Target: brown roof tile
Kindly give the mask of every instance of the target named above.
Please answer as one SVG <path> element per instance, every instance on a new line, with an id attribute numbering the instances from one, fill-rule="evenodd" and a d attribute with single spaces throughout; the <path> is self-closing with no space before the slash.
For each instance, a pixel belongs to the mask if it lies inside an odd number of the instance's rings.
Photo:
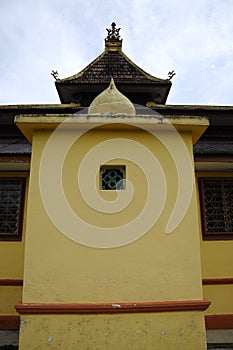
<path id="1" fill-rule="evenodd" d="M 25 155 L 30 155 L 31 153 L 31 146 L 27 140 L 22 137 L 2 137 L 0 140 L 0 155 Z"/>
<path id="2" fill-rule="evenodd" d="M 104 83 L 108 84 L 111 78 L 113 77 L 116 84 L 119 83 L 142 84 L 153 84 L 157 83 L 162 84 L 171 84 L 168 79 L 160 79 L 152 76 L 144 71 L 136 65 L 121 51 L 105 51 L 99 56 L 83 70 L 77 74 L 68 78 L 57 81 L 57 84 L 67 83 L 74 84 L 80 83 L 81 84 L 97 84 Z"/>
<path id="3" fill-rule="evenodd" d="M 233 154 L 233 140 L 231 139 L 219 139 L 213 138 L 215 139 L 202 139 L 198 141 L 196 145 L 194 145 L 194 151 L 195 155 L 228 155 L 232 156 Z"/>

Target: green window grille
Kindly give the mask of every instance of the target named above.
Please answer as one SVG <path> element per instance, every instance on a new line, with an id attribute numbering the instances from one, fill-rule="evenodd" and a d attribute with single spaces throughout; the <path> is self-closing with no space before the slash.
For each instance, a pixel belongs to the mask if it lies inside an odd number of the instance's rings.
<path id="1" fill-rule="evenodd" d="M 103 190 L 124 190 L 125 188 L 125 167 L 119 167 L 113 166 L 115 167 L 101 167 L 100 172 L 100 188 Z"/>

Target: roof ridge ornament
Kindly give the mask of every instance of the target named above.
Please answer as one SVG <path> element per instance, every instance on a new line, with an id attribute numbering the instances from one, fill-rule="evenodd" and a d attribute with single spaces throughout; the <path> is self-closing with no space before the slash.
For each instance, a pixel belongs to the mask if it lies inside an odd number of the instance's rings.
<path id="1" fill-rule="evenodd" d="M 106 29 L 108 33 L 108 34 L 106 39 L 109 40 L 120 40 L 120 37 L 119 32 L 121 28 L 116 28 L 116 23 L 114 22 L 113 21 L 111 25 L 112 29 L 110 29 L 106 28 Z"/>
<path id="2" fill-rule="evenodd" d="M 59 79 L 59 75 L 57 69 L 56 71 L 52 70 L 51 73 L 51 74 L 57 82 L 58 81 L 61 79 Z"/>
<path id="3" fill-rule="evenodd" d="M 116 28 L 116 23 L 112 21 L 111 28 L 106 28 L 107 32 L 108 33 L 106 38 L 105 39 L 105 49 L 109 51 L 114 51 L 121 50 L 122 44 L 122 40 L 120 37 L 119 32 L 121 28 Z"/>
<path id="4" fill-rule="evenodd" d="M 168 74 L 168 80 L 170 80 L 176 75 L 175 70 L 171 70 L 173 71 L 169 71 Z"/>

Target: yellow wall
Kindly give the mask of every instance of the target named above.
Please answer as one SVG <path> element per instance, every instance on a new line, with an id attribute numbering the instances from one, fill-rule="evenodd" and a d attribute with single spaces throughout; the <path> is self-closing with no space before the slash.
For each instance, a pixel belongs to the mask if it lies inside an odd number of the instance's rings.
<path id="1" fill-rule="evenodd" d="M 212 302 L 210 306 L 206 312 L 206 314 L 232 314 L 233 312 L 233 286 L 232 284 L 226 285 L 228 284 L 225 284 L 221 285 L 206 285 L 203 287 L 204 297 Z"/>
<path id="2" fill-rule="evenodd" d="M 125 209 L 116 214 L 98 213 L 84 202 L 79 191 L 78 176 L 78 169 L 83 157 L 99 143 L 118 137 L 136 141 L 151 151 L 163 167 L 167 186 L 165 206 L 160 217 L 151 229 L 139 239 L 129 244 L 109 249 L 99 249 L 82 245 L 66 237 L 55 225 L 47 213 L 41 201 L 51 194 L 53 183 L 41 193 L 39 173 L 42 154 L 52 132 L 43 130 L 35 131 L 33 137 L 33 147 L 29 190 L 24 274 L 23 303 L 61 303 L 138 302 L 180 300 L 197 300 L 202 299 L 199 228 L 196 193 L 194 189 L 188 210 L 180 224 L 171 234 L 166 234 L 165 230 L 178 193 L 178 176 L 176 166 L 170 154 L 158 139 L 144 131 L 126 128 L 120 130 L 100 128 L 88 132 L 73 144 L 65 158 L 62 175 L 62 185 L 66 198 L 74 213 L 90 224 L 101 227 L 117 227 L 135 218 L 145 206 L 148 188 L 144 173 L 128 159 L 118 157 L 109 164 L 125 165 L 127 177 L 135 188 L 133 200 Z M 173 349 L 177 347 L 181 350 L 205 349 L 205 343 L 203 316 L 201 311 L 187 312 L 175 312 L 114 315 L 90 315 L 22 316 L 23 326 L 20 338 L 20 350 L 27 349 L 58 347 L 65 349 L 85 349 L 89 347 L 95 349 L 123 349 L 127 347 L 137 349 L 155 349 L 158 343 L 161 350 Z M 53 149 L 54 162 L 58 161 L 64 145 L 65 134 L 61 132 L 58 136 L 57 147 Z M 188 149 L 192 163 L 192 140 L 190 132 L 183 132 L 182 137 Z M 154 197 L 154 207 L 150 208 L 150 215 L 154 215 L 158 205 L 159 195 Z M 98 190 L 105 199 L 112 200 L 115 194 Z M 52 191 L 56 208 L 60 205 L 58 193 Z M 63 223 L 68 220 L 61 209 L 57 214 Z M 129 145 L 128 152 L 136 153 L 134 147 Z M 48 168 L 44 169 L 50 177 L 53 170 Z M 161 192 L 161 182 L 155 184 Z M 115 151 L 108 145 L 109 154 Z M 98 188 L 98 171 L 95 180 Z M 63 132 L 72 134 L 72 129 Z M 77 225 L 77 234 L 82 229 Z"/>
<path id="3" fill-rule="evenodd" d="M 49 136 L 49 132 L 36 132 L 33 139 L 33 154 L 29 194 L 29 204 L 27 226 L 27 247 L 25 259 L 25 283 L 23 301 L 28 302 L 49 302 L 64 301 L 68 302 L 109 301 L 115 300 L 122 301 L 132 300 L 136 301 L 190 299 L 202 298 L 199 252 L 198 224 L 195 191 L 188 212 L 178 228 L 170 235 L 164 233 L 176 197 L 177 189 L 175 184 L 177 180 L 175 167 L 160 142 L 143 131 L 136 134 L 130 131 L 125 131 L 124 137 L 134 138 L 157 154 L 163 164 L 166 174 L 168 187 L 165 208 L 160 218 L 151 230 L 141 238 L 131 244 L 113 249 L 99 249 L 83 246 L 65 237 L 62 233 L 58 231 L 49 218 L 42 204 L 39 186 L 39 167 L 41 155 Z M 135 167 L 128 161 L 122 160 L 126 165 L 128 174 L 136 189 L 136 197 L 131 205 L 117 215 L 97 213 L 82 202 L 78 188 L 77 177 L 78 165 L 83 155 L 97 143 L 118 136 L 117 132 L 103 130 L 94 135 L 91 131 L 72 147 L 65 161 L 63 175 L 63 185 L 68 200 L 72 207 L 82 218 L 95 225 L 105 225 L 114 226 L 125 223 L 129 218 L 134 218 L 142 206 L 141 202 L 146 196 L 145 179 L 140 171 L 135 172 Z M 191 137 L 185 133 L 184 138 L 191 150 Z M 118 159 L 117 164 L 122 162 Z"/>
<path id="4" fill-rule="evenodd" d="M 200 231 L 201 251 L 202 271 L 202 275 L 204 279 L 212 278 L 216 279 L 227 278 L 233 278 L 233 240 L 215 240 L 203 241 L 201 231 L 201 220 L 200 222 Z M 211 301 L 211 305 L 206 312 L 208 314 L 233 314 L 233 300 L 232 296 L 233 290 L 233 284 L 225 285 L 207 285 L 203 286 L 204 296 L 207 299 Z M 199 176 L 200 177 L 232 177 L 232 175 L 228 173 L 220 172 L 198 172 L 197 175 L 197 180 Z"/>
<path id="5" fill-rule="evenodd" d="M 24 249 L 25 226 L 26 212 L 27 202 L 27 198 L 28 180 L 26 183 L 25 195 L 24 218 L 22 237 L 22 241 L 0 241 L 0 255 L 1 259 L 0 270 L 0 279 L 23 279 L 23 271 Z M 28 179 L 28 174 L 20 172 L 21 173 L 15 172 L 0 172 L 0 177 L 23 177 Z"/>
<path id="6" fill-rule="evenodd" d="M 14 305 L 22 300 L 22 286 L 0 286 L 0 315 L 6 315 L 17 314 L 16 309 L 15 311 Z"/>
<path id="7" fill-rule="evenodd" d="M 1 172 L 0 175 L 2 177 L 23 177 L 27 178 L 25 191 L 24 216 L 22 237 L 22 241 L 0 241 L 0 279 L 17 279 L 23 279 L 24 255 L 25 229 L 26 210 L 27 204 L 28 177 L 28 173 L 18 172 Z M 22 286 L 12 286 L 2 285 L 0 288 L 0 314 L 4 315 L 7 314 L 15 314 L 16 312 L 14 306 L 17 302 L 21 301 L 22 297 Z"/>
<path id="8" fill-rule="evenodd" d="M 105 349 L 107 350 L 132 349 L 136 350 L 149 349 L 161 350 L 188 349 L 193 350 L 206 349 L 205 344 L 203 340 L 205 336 L 203 319 L 195 312 L 172 313 L 152 314 L 153 313 L 143 314 L 105 315 L 41 315 L 33 316 L 25 315 L 21 320 L 22 327 L 21 328 L 22 334 L 20 340 L 20 349 L 25 349 L 36 350 L 40 348 L 44 350 L 51 349 L 58 349 L 67 350 L 74 349 L 83 350 L 90 349 L 101 350 Z"/>

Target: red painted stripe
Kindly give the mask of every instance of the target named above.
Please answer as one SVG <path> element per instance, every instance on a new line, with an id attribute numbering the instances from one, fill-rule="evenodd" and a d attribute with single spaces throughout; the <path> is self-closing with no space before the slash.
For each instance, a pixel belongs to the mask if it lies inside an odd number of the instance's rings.
<path id="1" fill-rule="evenodd" d="M 77 303 L 73 304 L 53 303 L 19 303 L 14 306 L 19 314 L 101 314 L 124 313 L 134 313 L 163 312 L 186 311 L 201 311 L 205 310 L 210 306 L 210 302 L 206 300 L 186 300 L 184 301 L 173 301 L 151 302 L 142 302 L 128 303 L 124 302 L 104 303 L 89 303 L 81 304 Z"/>
<path id="2" fill-rule="evenodd" d="M 206 330 L 207 329 L 233 329 L 233 314 L 221 314 L 217 315 L 205 315 Z"/>
<path id="3" fill-rule="evenodd" d="M 18 330 L 20 325 L 20 317 L 17 315 L 0 315 L 0 330 Z"/>
<path id="4" fill-rule="evenodd" d="M 202 282 L 203 285 L 210 285 L 227 284 L 233 284 L 233 278 L 206 278 L 208 279 L 203 279 Z"/>
<path id="5" fill-rule="evenodd" d="M 21 279 L 0 279 L 0 286 L 22 286 L 23 284 L 23 280 Z"/>

